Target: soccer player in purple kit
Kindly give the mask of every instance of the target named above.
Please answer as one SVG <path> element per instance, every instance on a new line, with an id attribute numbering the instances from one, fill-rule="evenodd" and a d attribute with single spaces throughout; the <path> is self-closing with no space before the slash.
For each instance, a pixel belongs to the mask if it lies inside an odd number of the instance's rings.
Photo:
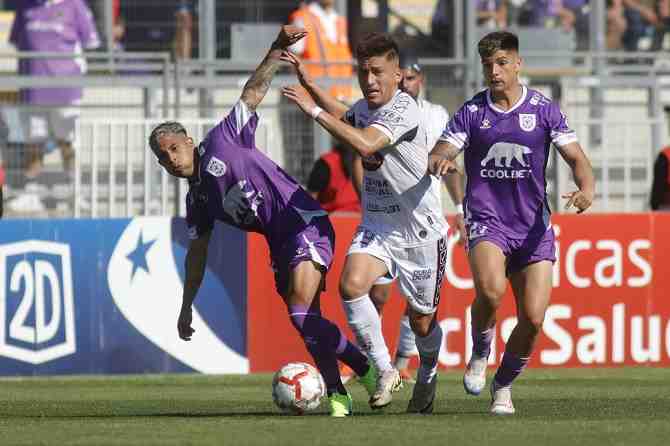
<path id="1" fill-rule="evenodd" d="M 516 301 L 518 322 L 507 342 L 502 361 L 491 384 L 491 414 L 511 414 L 515 412 L 511 397 L 511 384 L 527 365 L 549 304 L 552 285 L 552 264 L 555 260 L 554 233 L 550 220 L 550 211 L 546 196 L 545 171 L 552 143 L 570 166 L 578 190 L 562 196 L 567 199 L 566 210 L 574 206 L 579 214 L 590 207 L 594 196 L 594 177 L 590 163 L 557 103 L 521 84 L 518 77 L 521 67 L 518 37 L 510 32 L 493 32 L 481 39 L 478 48 L 487 88 L 465 103 L 452 118 L 430 156 L 429 172 L 439 175 L 446 174 L 451 162 L 460 152 L 464 152 L 467 181 L 464 203 L 470 264 L 477 294 L 472 305 L 472 355 L 464 376 L 464 386 L 467 393 L 477 396 L 486 385 L 486 370 L 497 310 L 510 280 Z"/>
<path id="2" fill-rule="evenodd" d="M 99 47 L 100 43 L 93 16 L 85 1 L 81 0 L 25 0 L 18 4 L 9 39 L 19 51 L 51 52 L 76 54 L 85 49 L 93 49 Z M 31 106 L 25 112 L 23 119 L 27 126 L 28 152 L 28 162 L 25 173 L 30 180 L 39 174 L 46 145 L 50 140 L 58 144 L 62 155 L 64 169 L 69 172 L 73 168 L 74 152 L 72 148 L 75 125 L 80 113 L 78 106 L 82 96 L 82 89 L 75 87 L 21 89 L 21 102 Z M 19 74 L 32 76 L 75 75 L 82 74 L 86 69 L 84 60 L 75 58 L 29 58 L 19 60 Z"/>
<path id="3" fill-rule="evenodd" d="M 195 331 L 192 327 L 192 305 L 202 280 L 206 263 L 208 244 L 215 219 L 245 230 L 263 234 L 268 242 L 274 270 L 277 290 L 284 300 L 292 323 L 302 337 L 308 350 L 324 378 L 330 403 L 331 416 L 341 417 L 352 414 L 352 400 L 341 382 L 337 362 L 338 358 L 363 376 L 374 372 L 366 357 L 344 337 L 339 328 L 321 315 L 319 297 L 325 282 L 325 275 L 332 261 L 334 245 L 334 232 L 326 212 L 319 205 L 298 183 L 255 147 L 255 132 L 259 120 L 256 109 L 268 90 L 273 76 L 279 65 L 282 51 L 306 35 L 304 31 L 291 26 L 284 26 L 264 59 L 244 86 L 241 97 L 227 116 L 197 146 L 178 122 L 166 122 L 156 127 L 150 135 L 149 143 L 160 164 L 171 175 L 188 179 L 190 188 L 187 197 L 187 222 L 191 241 L 186 258 L 186 272 L 182 306 L 178 321 L 179 336 L 188 342 Z"/>

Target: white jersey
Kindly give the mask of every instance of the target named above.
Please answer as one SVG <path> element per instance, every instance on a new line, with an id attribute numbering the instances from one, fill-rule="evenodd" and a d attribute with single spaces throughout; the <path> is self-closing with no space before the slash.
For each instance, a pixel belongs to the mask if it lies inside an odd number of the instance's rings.
<path id="1" fill-rule="evenodd" d="M 417 101 L 427 128 L 427 145 L 429 152 L 433 148 L 444 131 L 449 119 L 449 115 L 446 109 L 442 106 L 419 98 Z"/>
<path id="2" fill-rule="evenodd" d="M 399 247 L 413 247 L 434 241 L 447 234 L 448 225 L 442 214 L 440 180 L 427 173 L 428 154 L 426 124 L 416 101 L 406 93 L 397 91 L 390 101 L 377 109 L 370 110 L 365 99 L 358 100 L 343 118 L 355 128 L 375 127 L 389 137 L 390 144 L 368 157 L 363 158 L 364 175 L 361 194 L 363 214 L 361 225 Z"/>

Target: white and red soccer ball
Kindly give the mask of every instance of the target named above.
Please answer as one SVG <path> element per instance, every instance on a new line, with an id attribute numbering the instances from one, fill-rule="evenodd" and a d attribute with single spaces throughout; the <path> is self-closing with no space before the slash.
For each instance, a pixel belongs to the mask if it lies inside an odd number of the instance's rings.
<path id="1" fill-rule="evenodd" d="M 274 403 L 283 411 L 295 414 L 301 414 L 305 412 L 314 410 L 319 406 L 321 399 L 326 395 L 326 388 L 324 380 L 318 370 L 310 364 L 299 362 L 285 364 L 280 370 L 275 373 L 272 383 L 272 394 Z"/>

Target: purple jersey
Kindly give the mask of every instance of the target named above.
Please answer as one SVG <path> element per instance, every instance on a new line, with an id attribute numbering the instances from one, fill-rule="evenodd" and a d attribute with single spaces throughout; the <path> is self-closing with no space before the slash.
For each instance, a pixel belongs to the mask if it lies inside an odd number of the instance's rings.
<path id="1" fill-rule="evenodd" d="M 187 196 L 187 221 L 190 237 L 195 238 L 212 229 L 215 220 L 219 220 L 244 230 L 261 233 L 266 237 L 275 262 L 284 245 L 297 234 L 327 218 L 327 213 L 298 183 L 271 160 L 255 147 L 255 133 L 258 123 L 258 115 L 250 112 L 245 103 L 239 100 L 227 117 L 209 132 L 198 148 L 196 178 L 190 180 L 190 187 Z"/>
<path id="2" fill-rule="evenodd" d="M 569 128 L 566 118 L 556 102 L 552 102 L 540 93 L 523 86 L 523 93 L 517 104 L 507 111 L 502 110 L 493 104 L 488 90 L 479 93 L 465 103 L 451 119 L 441 138 L 464 151 L 467 180 L 465 199 L 465 212 L 471 239 L 484 235 L 491 231 L 501 232 L 509 238 L 524 239 L 530 236 L 540 236 L 550 224 L 550 211 L 546 198 L 545 170 L 552 143 L 559 147 L 578 141 L 575 132 Z"/>
<path id="3" fill-rule="evenodd" d="M 98 47 L 100 43 L 91 11 L 83 0 L 51 0 L 47 1 L 31 0 L 23 0 L 17 9 L 10 36 L 10 40 L 19 51 L 80 53 L 82 48 L 89 49 Z M 85 61 L 71 58 L 55 59 L 38 58 L 40 59 L 21 59 L 19 63 L 19 73 L 40 76 L 79 75 L 85 71 Z M 69 104 L 81 98 L 81 88 L 41 88 L 22 90 L 22 99 L 23 103 L 47 105 Z"/>

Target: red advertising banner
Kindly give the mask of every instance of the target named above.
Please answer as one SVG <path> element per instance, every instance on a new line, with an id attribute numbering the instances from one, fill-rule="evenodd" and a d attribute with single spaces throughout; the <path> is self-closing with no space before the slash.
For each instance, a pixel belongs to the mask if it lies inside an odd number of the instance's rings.
<path id="1" fill-rule="evenodd" d="M 552 301 L 546 315 L 541 336 L 529 365 L 537 367 L 587 367 L 633 365 L 670 366 L 670 300 L 667 293 L 670 288 L 670 214 L 635 214 L 558 215 L 553 217 L 556 234 L 557 261 L 554 266 Z M 282 299 L 276 294 L 265 243 L 261 236 L 253 235 L 248 238 L 248 355 L 251 371 L 272 371 L 289 361 L 310 359 L 301 340 L 290 323 Z M 464 250 L 450 239 L 447 268 L 438 315 L 445 337 L 440 356 L 441 366 L 462 369 L 470 358 L 469 308 L 474 296 L 473 284 Z M 337 233 L 336 258 L 327 279 L 327 290 L 322 297 L 323 314 L 338 324 L 351 339 L 338 294 L 338 282 L 347 249 L 358 221 L 357 217 L 333 216 L 332 220 Z M 516 324 L 514 300 L 510 286 L 499 310 L 495 346 L 489 363 L 497 363 L 501 358 L 505 341 Z M 395 350 L 398 333 L 398 321 L 406 303 L 395 288 L 383 314 L 384 334 L 392 355 Z"/>

